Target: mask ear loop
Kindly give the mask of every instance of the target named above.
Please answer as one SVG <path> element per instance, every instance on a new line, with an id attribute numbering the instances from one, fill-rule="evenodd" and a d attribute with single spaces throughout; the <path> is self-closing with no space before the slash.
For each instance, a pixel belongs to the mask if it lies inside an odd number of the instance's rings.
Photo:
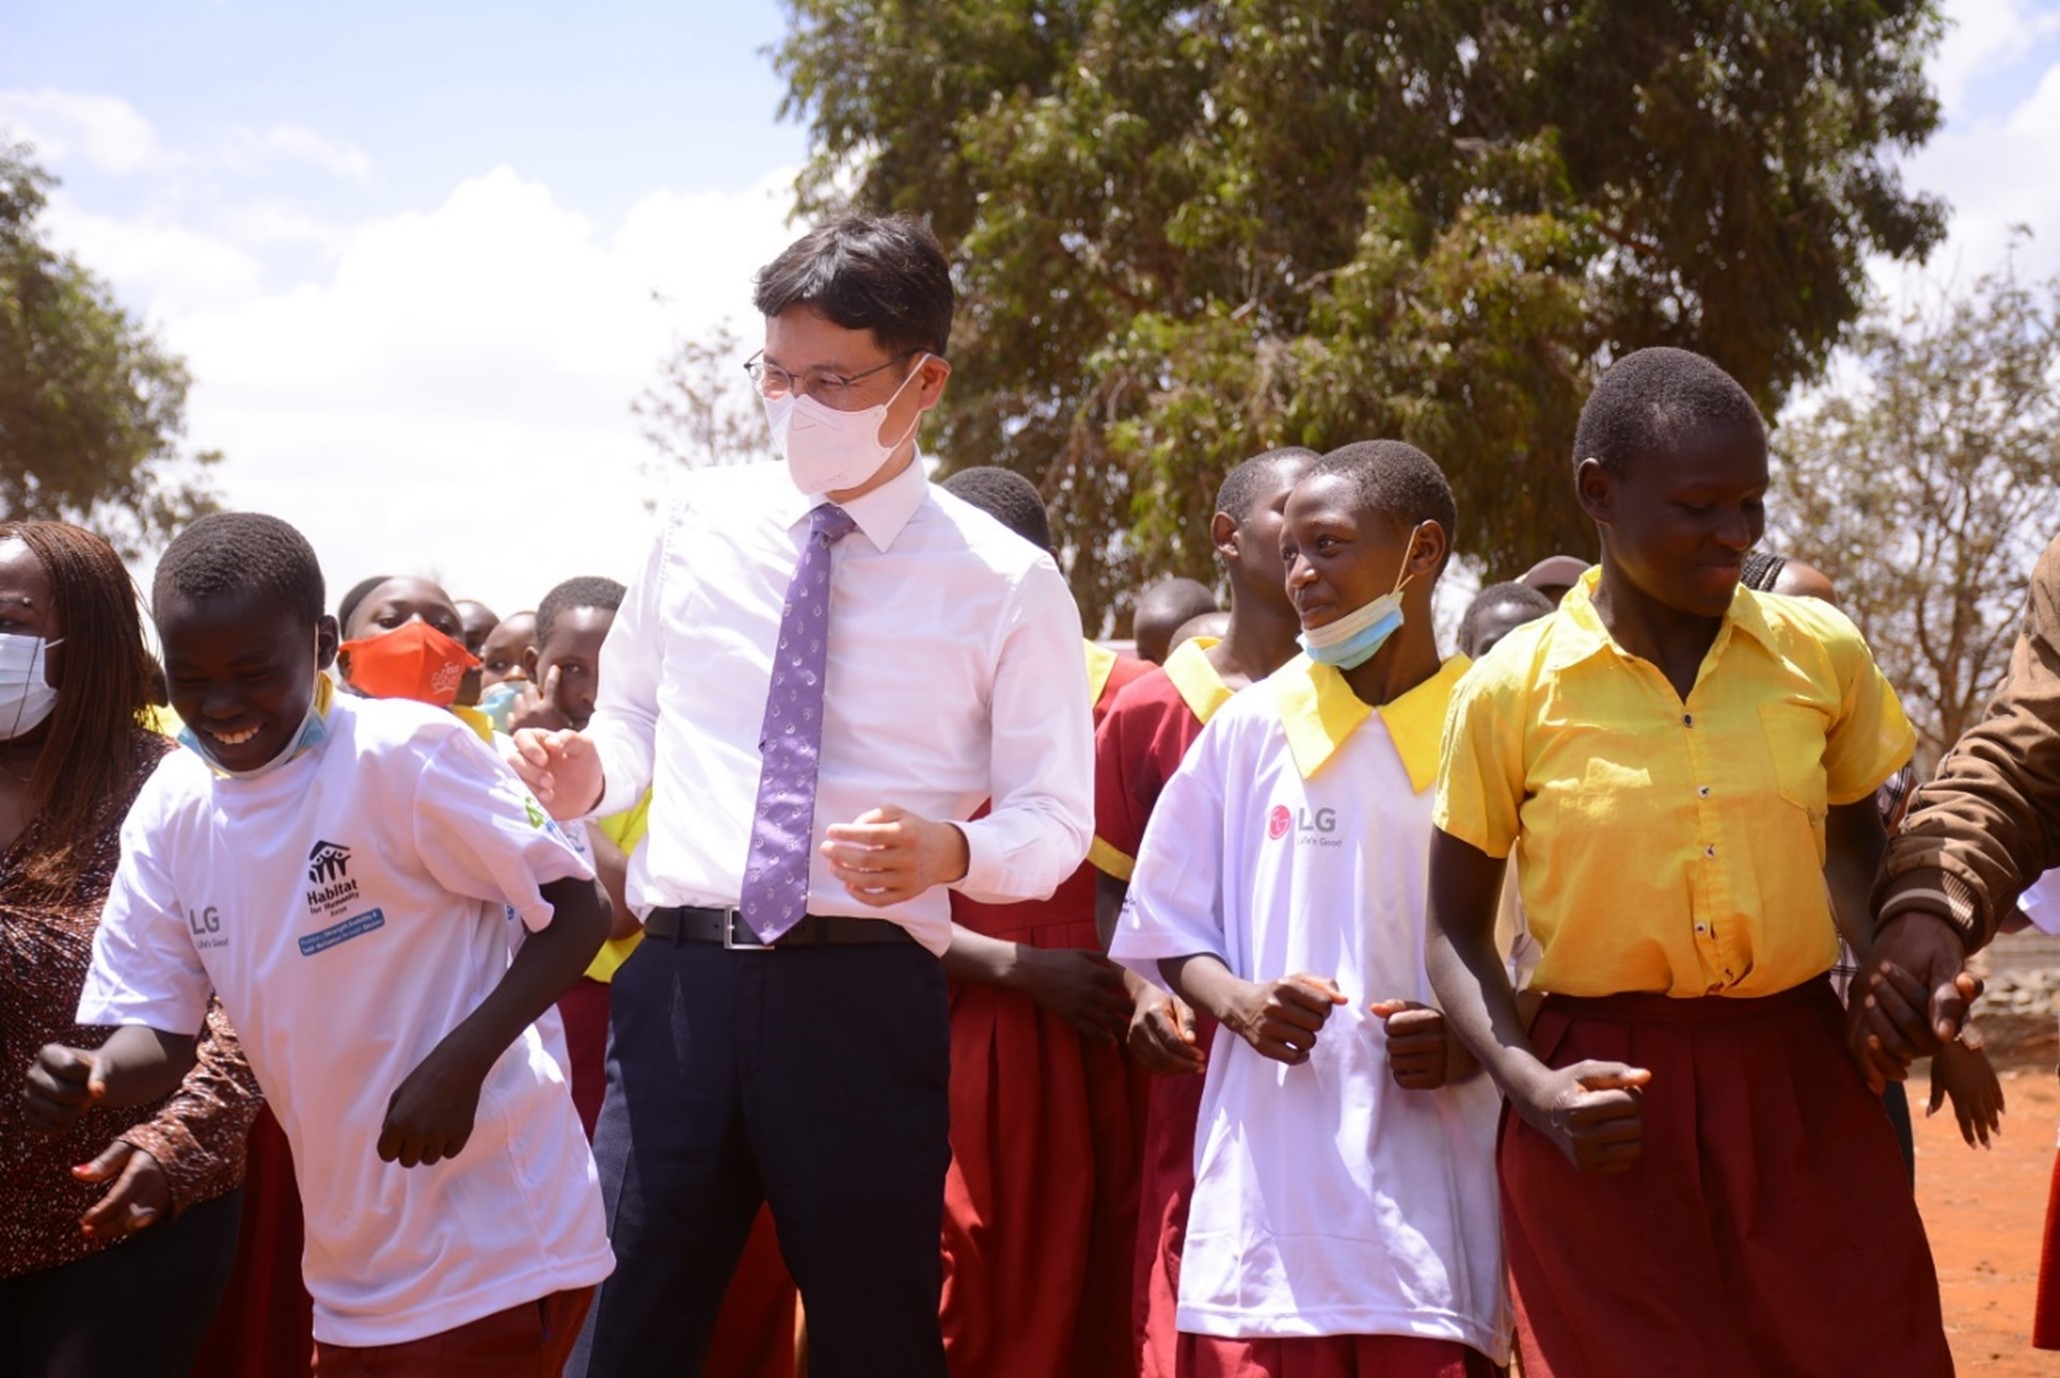
<path id="1" fill-rule="evenodd" d="M 1412 580 L 1414 575 L 1409 571 L 1409 565 L 1414 553 L 1416 538 L 1427 522 L 1420 522 L 1412 527 L 1402 563 L 1398 571 L 1398 577 L 1389 597 L 1399 596 Z"/>
<path id="2" fill-rule="evenodd" d="M 923 366 L 936 356 L 928 351 L 923 351 L 915 366 L 888 400 L 882 406 L 883 414 L 894 405 L 910 383 L 915 380 Z M 928 409 L 919 409 L 909 427 L 888 449 L 890 454 L 897 449 L 916 433 Z M 878 443 L 876 433 L 873 440 Z"/>

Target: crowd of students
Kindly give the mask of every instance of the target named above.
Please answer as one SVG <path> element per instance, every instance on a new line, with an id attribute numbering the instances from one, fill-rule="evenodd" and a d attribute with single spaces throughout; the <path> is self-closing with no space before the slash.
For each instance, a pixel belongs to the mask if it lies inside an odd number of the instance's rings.
<path id="1" fill-rule="evenodd" d="M 507 619 L 419 577 L 368 577 L 329 607 L 323 570 L 292 525 L 248 512 L 201 517 L 170 543 L 150 591 L 160 672 L 127 573 L 104 540 L 60 522 L 0 524 L 0 1050 L 21 1089 L 0 1113 L 0 1374 L 154 1374 L 952 1374 L 959 1378 L 1429 1378 L 1951 1373 L 1936 1276 L 1914 1199 L 1904 1075 L 1923 1056 L 1972 1145 L 1999 1126 L 2001 1087 L 1964 1027 L 1977 984 L 1961 968 L 2058 850 L 2060 555 L 2049 555 L 1998 715 L 1913 794 L 1912 730 L 1823 577 L 1763 552 L 1767 434 L 1749 397 L 1716 363 L 1673 348 L 1638 351 L 1606 370 L 1580 416 L 1571 479 L 1598 532 L 1600 563 L 1560 556 L 1474 597 L 1448 655 L 1431 612 L 1465 526 L 1435 459 L 1392 439 L 1255 454 L 1223 476 L 1209 532 L 1226 592 L 1169 580 L 1138 598 L 1134 654 L 1083 639 L 1036 487 L 998 467 L 926 479 L 914 433 L 948 377 L 949 275 L 915 221 L 848 217 L 792 245 L 758 280 L 768 349 L 752 366 L 786 465 L 690 477 L 635 583 L 572 577 Z"/>

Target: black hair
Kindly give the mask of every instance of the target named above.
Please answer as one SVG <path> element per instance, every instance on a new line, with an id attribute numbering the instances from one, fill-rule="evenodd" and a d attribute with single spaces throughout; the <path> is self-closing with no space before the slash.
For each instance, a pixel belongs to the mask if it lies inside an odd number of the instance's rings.
<path id="1" fill-rule="evenodd" d="M 1036 487 L 1027 479 L 1011 470 L 997 466 L 977 466 L 958 471 L 944 480 L 941 486 L 954 496 L 983 511 L 1041 550 L 1053 551 L 1053 541 L 1046 507 Z"/>
<path id="2" fill-rule="evenodd" d="M 350 588 L 339 602 L 337 615 L 339 627 L 347 629 L 357 609 L 373 590 L 397 576 L 380 574 L 364 578 Z"/>
<path id="3" fill-rule="evenodd" d="M 1592 457 L 1611 473 L 1622 476 L 1635 457 L 1720 441 L 1746 440 L 1764 449 L 1766 438 L 1765 422 L 1745 389 L 1712 360 L 1688 350 L 1654 346 L 1631 353 L 1607 369 L 1581 410 L 1575 439 L 1574 465 Z"/>
<path id="4" fill-rule="evenodd" d="M 1318 458 L 1317 452 L 1305 447 L 1284 447 L 1266 451 L 1243 460 L 1231 468 L 1225 476 L 1217 492 L 1214 511 L 1228 515 L 1240 525 L 1248 518 L 1263 482 L 1283 462 L 1291 459 L 1312 460 Z"/>
<path id="5" fill-rule="evenodd" d="M 1171 623 L 1170 631 L 1193 617 L 1219 609 L 1215 594 L 1208 586 L 1192 578 L 1175 577 L 1162 580 L 1147 587 L 1138 594 L 1135 617 L 1166 617 Z"/>
<path id="6" fill-rule="evenodd" d="M 615 580 L 596 576 L 581 576 L 562 581 L 546 594 L 535 613 L 536 624 L 533 644 L 540 647 L 549 637 L 557 619 L 567 613 L 584 608 L 596 609 L 612 613 L 618 610 L 626 594 L 626 587 Z"/>
<path id="7" fill-rule="evenodd" d="M 153 587 L 153 607 L 160 615 L 168 597 L 195 601 L 251 591 L 274 601 L 312 626 L 323 619 L 326 594 L 323 576 L 313 548 L 297 529 L 279 518 L 257 513 L 225 512 L 205 515 L 195 520 L 170 542 L 157 567 Z"/>
<path id="8" fill-rule="evenodd" d="M 1773 592 L 1780 576 L 1788 562 L 1786 557 L 1755 548 L 1744 555 L 1741 582 L 1748 588 L 1761 592 Z"/>
<path id="9" fill-rule="evenodd" d="M 924 350 L 941 357 L 946 353 L 956 300 L 947 257 L 928 225 L 912 215 L 873 216 L 846 214 L 802 236 L 756 274 L 753 302 L 761 314 L 770 318 L 797 304 L 807 306 L 840 328 L 870 331 L 881 347 L 896 357 Z"/>
<path id="10" fill-rule="evenodd" d="M 1335 475 L 1350 480 L 1361 503 L 1398 530 L 1411 530 L 1427 520 L 1435 520 L 1446 534 L 1448 560 L 1456 538 L 1457 516 L 1456 502 L 1447 478 L 1434 460 L 1417 447 L 1395 440 L 1374 440 L 1351 443 L 1317 458 L 1304 476 Z"/>
<path id="11" fill-rule="evenodd" d="M 1491 611 L 1505 607 L 1519 607 L 1532 612 L 1536 616 L 1549 615 L 1554 609 L 1553 601 L 1530 586 L 1514 580 L 1484 587 L 1473 599 L 1466 610 L 1457 630 L 1457 643 L 1462 650 L 1470 656 L 1480 621 Z"/>

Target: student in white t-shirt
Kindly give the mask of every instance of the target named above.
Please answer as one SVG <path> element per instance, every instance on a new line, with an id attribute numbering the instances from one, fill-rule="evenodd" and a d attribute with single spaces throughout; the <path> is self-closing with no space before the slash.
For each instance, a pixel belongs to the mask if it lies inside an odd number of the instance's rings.
<path id="1" fill-rule="evenodd" d="M 129 1105 L 161 1095 L 188 1068 L 209 996 L 216 993 L 290 1142 L 306 1215 L 305 1277 L 313 1301 L 318 1374 L 558 1374 L 595 1286 L 613 1267 L 594 1166 L 563 1078 L 534 1023 L 581 974 L 608 930 L 591 871 L 508 768 L 467 726 L 431 706 L 333 695 L 323 674 L 338 647 L 313 551 L 290 525 L 250 513 L 200 519 L 170 545 L 156 574 L 154 602 L 174 707 L 187 726 L 186 749 L 166 758 L 132 808 L 77 1019 L 120 1027 L 98 1051 L 46 1046 L 28 1080 L 33 1112 L 55 1123 L 90 1103 Z M 529 932 L 512 961 L 503 916 L 511 907 Z"/>
<path id="2" fill-rule="evenodd" d="M 1219 710 L 1164 789 L 1145 836 L 1111 955 L 1222 1021 L 1208 1064 L 1179 1297 L 1180 1371 L 1195 1378 L 1277 1378 L 1286 1373 L 1468 1378 L 1507 1361 L 1512 1317 L 1503 1284 L 1494 1144 L 1500 1097 L 1452 1042 L 1431 1001 L 1423 954 L 1432 796 L 1446 703 L 1467 661 L 1440 661 L 1432 629 L 1431 590 L 1447 557 L 1455 515 L 1449 485 L 1427 455 L 1394 441 L 1352 444 L 1313 463 L 1288 500 L 1283 545 L 1306 653 Z"/>

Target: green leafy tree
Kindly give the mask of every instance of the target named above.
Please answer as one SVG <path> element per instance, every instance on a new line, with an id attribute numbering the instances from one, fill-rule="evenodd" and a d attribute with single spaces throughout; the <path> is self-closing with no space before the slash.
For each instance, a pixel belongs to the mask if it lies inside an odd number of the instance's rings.
<path id="1" fill-rule="evenodd" d="M 0 512 L 11 518 L 62 519 L 93 526 L 129 556 L 161 543 L 185 523 L 215 505 L 206 470 L 220 459 L 214 451 L 188 455 L 182 446 L 189 375 L 184 367 L 117 303 L 109 287 L 71 257 L 49 247 L 36 224 L 53 179 L 33 162 L 27 146 L 0 143 Z"/>
<path id="2" fill-rule="evenodd" d="M 799 189 L 805 212 L 856 206 L 927 213 L 952 253 L 964 299 L 951 389 L 932 439 L 950 464 L 1006 463 L 1036 480 L 1051 502 L 1089 624 L 1117 611 L 1145 572 L 1206 575 L 1208 502 L 1225 467 L 1264 447 L 1397 435 L 1425 446 L 1452 474 L 1463 514 L 1462 546 L 1495 577 L 1550 551 L 1593 548 L 1568 480 L 1572 427 L 1597 367 L 1629 349 L 1662 342 L 1703 350 L 1732 370 L 1771 414 L 1796 382 L 1810 378 L 1862 308 L 1867 257 L 1920 258 L 1942 235 L 1942 206 L 1902 190 L 1891 155 L 1922 143 L 1939 119 L 1921 64 L 1941 30 L 1934 0 L 1677 0 L 1528 2 L 1339 0 L 787 0 L 792 25 L 774 58 L 813 146 Z"/>
<path id="3" fill-rule="evenodd" d="M 1778 488 L 1774 507 L 1777 548 L 1822 569 L 1837 585 L 1843 607 L 1860 624 L 1918 731 L 1921 757 L 1930 764 L 1981 716 L 2007 664 L 2021 621 L 2028 574 L 2039 551 L 2060 532 L 2060 282 L 2024 284 L 2011 264 L 1981 279 L 1964 295 L 1933 297 L 1895 313 L 1875 312 L 1855 335 L 1854 368 L 1776 432 Z"/>

